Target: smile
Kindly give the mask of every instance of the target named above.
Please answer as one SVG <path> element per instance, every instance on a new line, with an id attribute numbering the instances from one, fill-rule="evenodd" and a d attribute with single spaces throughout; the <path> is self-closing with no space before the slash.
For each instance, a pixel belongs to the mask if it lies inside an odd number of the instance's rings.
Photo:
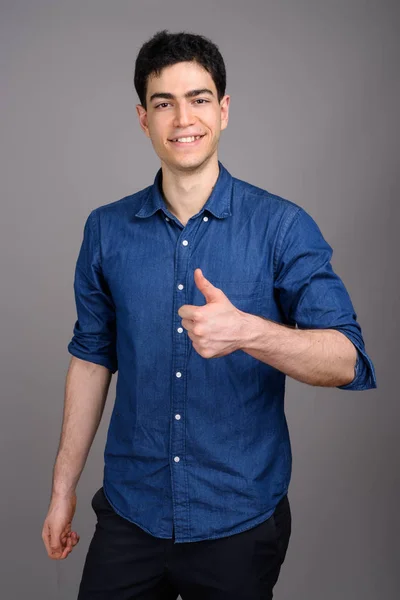
<path id="1" fill-rule="evenodd" d="M 200 139 L 205 136 L 204 135 L 201 135 L 197 136 L 193 136 L 187 137 L 175 138 L 168 141 L 170 141 L 176 143 L 192 143 Z"/>

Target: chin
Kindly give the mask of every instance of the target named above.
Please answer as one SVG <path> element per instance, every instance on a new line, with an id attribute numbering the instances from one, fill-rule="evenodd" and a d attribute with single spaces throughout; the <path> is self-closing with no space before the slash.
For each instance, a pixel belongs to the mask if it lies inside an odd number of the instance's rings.
<path id="1" fill-rule="evenodd" d="M 176 164 L 176 168 L 177 168 L 183 171 L 194 171 L 200 168 L 205 162 L 205 160 L 200 160 L 196 161 L 192 161 L 184 162 Z"/>
<path id="2" fill-rule="evenodd" d="M 211 155 L 207 155 L 187 156 L 183 156 L 178 158 L 174 157 L 173 164 L 178 168 L 191 170 L 189 169 L 195 169 L 200 167 L 211 158 Z"/>

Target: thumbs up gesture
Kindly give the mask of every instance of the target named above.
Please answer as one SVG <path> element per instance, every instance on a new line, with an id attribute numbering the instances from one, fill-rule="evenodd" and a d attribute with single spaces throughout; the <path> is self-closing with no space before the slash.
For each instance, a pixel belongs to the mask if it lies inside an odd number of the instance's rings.
<path id="1" fill-rule="evenodd" d="M 244 323 L 245 313 L 236 308 L 222 291 L 205 278 L 200 268 L 194 270 L 194 278 L 196 286 L 205 297 L 206 302 L 205 306 L 184 305 L 179 308 L 178 314 L 182 319 L 182 325 L 186 330 L 195 350 L 204 358 L 215 358 L 224 356 L 240 348 Z"/>

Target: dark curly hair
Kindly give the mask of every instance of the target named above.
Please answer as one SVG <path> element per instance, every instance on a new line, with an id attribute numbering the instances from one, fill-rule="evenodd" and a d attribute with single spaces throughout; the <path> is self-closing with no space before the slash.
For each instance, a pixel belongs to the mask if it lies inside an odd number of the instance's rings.
<path id="1" fill-rule="evenodd" d="M 136 59 L 134 77 L 134 85 L 142 106 L 147 110 L 146 103 L 146 95 L 148 79 L 151 74 L 160 75 L 163 68 L 185 61 L 195 61 L 209 72 L 215 84 L 218 95 L 218 102 L 224 97 L 226 85 L 226 71 L 223 58 L 217 46 L 210 40 L 203 36 L 186 32 L 169 33 L 166 29 L 158 32 L 150 39 L 142 45 Z"/>

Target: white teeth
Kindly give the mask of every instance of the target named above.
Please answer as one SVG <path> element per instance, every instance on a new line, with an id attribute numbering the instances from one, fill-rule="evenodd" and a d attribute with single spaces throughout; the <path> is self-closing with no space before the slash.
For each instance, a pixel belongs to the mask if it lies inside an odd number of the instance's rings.
<path id="1" fill-rule="evenodd" d="M 180 142 L 192 142 L 198 139 L 203 136 L 192 136 L 190 137 L 178 138 L 171 140 L 175 142 L 177 141 Z"/>

